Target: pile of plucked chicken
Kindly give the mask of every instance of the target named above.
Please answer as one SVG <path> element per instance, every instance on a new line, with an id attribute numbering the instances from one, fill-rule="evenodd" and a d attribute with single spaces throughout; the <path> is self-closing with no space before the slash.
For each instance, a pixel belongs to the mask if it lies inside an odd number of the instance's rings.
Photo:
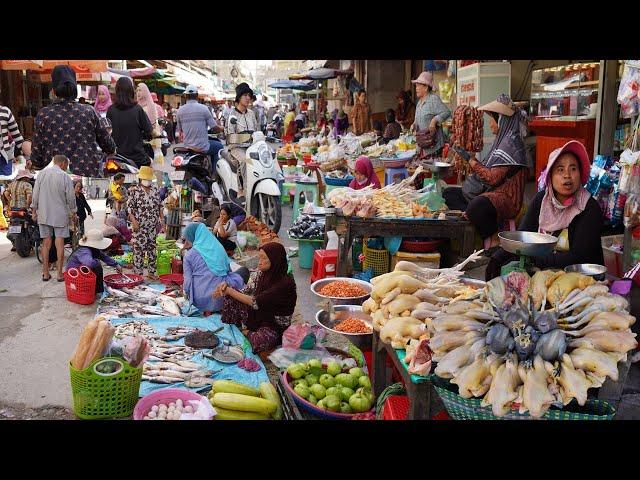
<path id="1" fill-rule="evenodd" d="M 637 347 L 636 334 L 629 329 L 636 319 L 628 313 L 628 303 L 625 298 L 609 293 L 608 287 L 585 275 L 544 270 L 536 272 L 531 278 L 527 273 L 516 272 L 487 282 L 483 295 L 472 301 L 452 301 L 427 323 L 431 336 L 429 343 L 436 366 L 434 373 L 458 386 L 462 398 L 483 397 L 482 406 L 491 406 L 494 415 L 501 418 L 517 407 L 521 414 L 528 412 L 531 417 L 541 418 L 552 405 L 562 407 L 575 399 L 580 406 L 586 403 L 588 389 L 601 387 L 607 377 L 618 381 L 618 361 L 626 361 L 627 353 Z"/>

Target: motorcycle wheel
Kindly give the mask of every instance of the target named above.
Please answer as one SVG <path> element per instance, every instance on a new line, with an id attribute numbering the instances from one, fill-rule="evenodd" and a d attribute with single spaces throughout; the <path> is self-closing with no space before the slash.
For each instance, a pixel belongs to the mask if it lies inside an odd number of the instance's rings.
<path id="1" fill-rule="evenodd" d="M 277 234 L 279 231 L 281 225 L 282 217 L 281 198 L 278 196 L 273 196 L 262 193 L 259 193 L 254 204 L 254 216 L 266 225 Z"/>
<path id="2" fill-rule="evenodd" d="M 24 258 L 29 257 L 32 248 L 27 234 L 21 233 L 15 237 L 15 241 L 14 246 L 15 244 L 16 251 L 20 257 Z"/>

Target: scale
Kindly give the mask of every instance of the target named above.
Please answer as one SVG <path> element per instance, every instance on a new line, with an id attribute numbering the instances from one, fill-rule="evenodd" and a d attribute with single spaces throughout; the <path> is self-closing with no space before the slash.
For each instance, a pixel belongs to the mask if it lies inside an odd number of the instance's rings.
<path id="1" fill-rule="evenodd" d="M 501 276 L 505 276 L 512 272 L 524 272 L 532 274 L 536 268 L 533 262 L 532 258 L 546 255 L 552 253 L 557 243 L 558 238 L 554 236 L 535 232 L 519 231 L 512 231 L 508 232 L 499 232 L 500 245 L 503 249 L 520 257 L 520 259 L 508 263 L 501 268 Z"/>
<path id="2" fill-rule="evenodd" d="M 425 179 L 424 186 L 428 183 L 435 183 L 436 191 L 440 196 L 442 192 L 442 187 L 440 181 L 442 177 L 447 177 L 449 173 L 449 169 L 453 166 L 450 164 L 445 162 L 437 161 L 432 164 L 428 164 L 428 168 L 432 173 L 431 179 Z"/>

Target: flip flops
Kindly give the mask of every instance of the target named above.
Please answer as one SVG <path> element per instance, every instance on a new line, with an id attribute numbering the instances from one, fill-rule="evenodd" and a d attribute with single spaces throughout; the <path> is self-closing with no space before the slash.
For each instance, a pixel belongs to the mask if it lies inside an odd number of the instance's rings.
<path id="1" fill-rule="evenodd" d="M 50 276 L 47 278 L 46 279 L 44 275 L 42 275 L 42 281 L 45 282 L 49 282 L 47 281 L 51 280 L 51 276 Z"/>

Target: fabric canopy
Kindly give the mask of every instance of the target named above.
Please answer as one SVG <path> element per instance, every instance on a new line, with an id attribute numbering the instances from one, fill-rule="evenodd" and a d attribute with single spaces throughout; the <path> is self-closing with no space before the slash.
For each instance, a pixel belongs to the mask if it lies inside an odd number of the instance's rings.
<path id="1" fill-rule="evenodd" d="M 76 73 L 101 72 L 106 72 L 108 68 L 108 62 L 105 60 L 0 60 L 0 69 L 5 70 L 31 70 L 40 72 L 49 71 L 58 65 L 70 65 Z"/>
<path id="2" fill-rule="evenodd" d="M 269 85 L 270 88 L 279 89 L 288 89 L 305 91 L 314 90 L 314 82 L 308 82 L 289 80 L 282 80 L 277 82 L 276 82 Z"/>
<path id="3" fill-rule="evenodd" d="M 290 75 L 288 79 L 295 80 L 300 80 L 309 79 L 313 80 L 332 79 L 342 75 L 347 75 L 354 72 L 350 69 L 346 70 L 340 70 L 328 68 L 319 68 L 310 70 L 306 73 Z"/>
<path id="4" fill-rule="evenodd" d="M 108 71 L 117 75 L 122 76 L 127 76 L 133 78 L 144 78 L 153 76 L 158 70 L 154 67 L 148 67 L 144 68 L 139 68 L 133 69 L 123 70 L 108 68 Z"/>

